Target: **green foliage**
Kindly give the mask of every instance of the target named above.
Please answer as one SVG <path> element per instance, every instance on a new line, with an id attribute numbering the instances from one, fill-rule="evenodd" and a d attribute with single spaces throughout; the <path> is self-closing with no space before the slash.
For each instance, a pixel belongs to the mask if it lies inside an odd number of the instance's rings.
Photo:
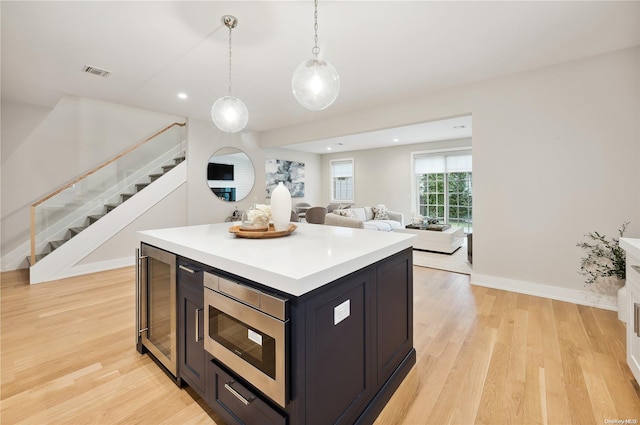
<path id="1" fill-rule="evenodd" d="M 471 220 L 472 206 L 471 172 L 454 172 L 450 173 L 431 173 L 423 174 L 418 178 L 419 202 L 419 215 L 441 219 L 445 219 L 445 211 L 448 212 L 446 216 L 451 223 L 465 223 Z"/>
<path id="2" fill-rule="evenodd" d="M 593 284 L 597 278 L 602 277 L 614 276 L 623 280 L 626 278 L 626 259 L 624 250 L 619 247 L 619 238 L 623 236 L 626 229 L 630 222 L 625 222 L 618 231 L 619 237 L 607 240 L 605 235 L 601 235 L 597 232 L 591 232 L 585 235 L 588 241 L 579 243 L 576 245 L 585 250 L 587 255 L 581 259 L 581 264 L 579 273 L 587 277 L 585 284 Z"/>

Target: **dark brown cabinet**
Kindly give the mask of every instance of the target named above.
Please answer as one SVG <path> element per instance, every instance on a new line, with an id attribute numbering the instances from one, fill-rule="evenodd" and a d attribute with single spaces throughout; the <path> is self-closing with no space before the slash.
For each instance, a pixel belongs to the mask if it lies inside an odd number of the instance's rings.
<path id="1" fill-rule="evenodd" d="M 306 345 L 305 349 L 307 369 L 306 392 L 307 396 L 305 424 L 352 424 L 364 408 L 372 392 L 371 325 L 372 270 L 369 268 L 348 278 L 342 279 L 329 289 L 318 294 L 306 303 Z"/>
<path id="2" fill-rule="evenodd" d="M 177 278 L 178 282 L 178 378 L 194 389 L 228 424 L 319 425 L 367 425 L 372 423 L 416 361 L 413 345 L 413 327 L 412 250 L 407 249 L 323 286 L 300 297 L 288 297 L 290 301 L 289 329 L 286 334 L 289 360 L 286 367 L 286 379 L 290 395 L 283 409 L 259 391 L 247 380 L 207 353 L 204 348 L 204 272 L 213 268 L 178 256 Z M 238 281 L 250 287 L 265 289 L 259 283 L 237 277 Z"/>
<path id="3" fill-rule="evenodd" d="M 179 377 L 184 381 L 204 398 L 206 398 L 207 387 L 206 382 L 206 364 L 204 344 L 204 304 L 203 269 L 196 264 L 179 260 L 178 273 L 178 287 L 179 341 L 178 345 L 179 365 Z"/>
<path id="4" fill-rule="evenodd" d="M 413 299 L 412 252 L 408 249 L 325 286 L 294 301 L 292 311 L 294 326 L 292 348 L 294 352 L 292 365 L 293 401 L 287 409 L 291 424 L 371 424 L 415 362 L 415 351 L 413 347 Z"/>
<path id="5" fill-rule="evenodd" d="M 379 265 L 376 269 L 375 289 L 374 330 L 375 349 L 371 351 L 376 354 L 376 386 L 379 387 L 385 383 L 401 362 L 413 348 L 413 289 L 412 262 L 410 257 L 398 255 Z"/>

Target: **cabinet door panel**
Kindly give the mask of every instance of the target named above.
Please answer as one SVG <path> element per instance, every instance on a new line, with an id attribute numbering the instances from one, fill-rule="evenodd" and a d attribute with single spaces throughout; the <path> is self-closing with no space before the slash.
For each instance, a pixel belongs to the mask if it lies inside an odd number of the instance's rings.
<path id="1" fill-rule="evenodd" d="M 182 278 L 185 273 L 181 270 L 179 274 L 179 293 L 180 304 L 179 309 L 180 321 L 179 325 L 181 333 L 179 340 L 179 352 L 180 358 L 179 365 L 180 377 L 202 396 L 206 393 L 205 383 L 205 361 L 204 338 L 204 289 L 202 285 L 202 272 L 198 273 L 200 277 L 200 286 L 194 284 L 194 276 L 187 273 L 186 279 Z"/>
<path id="2" fill-rule="evenodd" d="M 199 376 L 204 372 L 200 366 L 204 364 L 203 328 L 203 308 L 200 302 L 196 302 L 187 296 L 184 300 L 185 322 L 185 346 L 186 350 L 184 359 L 186 367 Z"/>
<path id="3" fill-rule="evenodd" d="M 373 328 L 378 330 L 375 336 L 377 359 L 377 386 L 382 385 L 389 377 L 413 347 L 412 276 L 412 257 L 404 252 L 377 267 L 376 280 L 376 319 L 377 323 Z"/>
<path id="4" fill-rule="evenodd" d="M 370 326 L 370 310 L 368 300 L 370 296 L 370 272 L 366 271 L 349 278 L 311 300 L 307 306 L 307 341 L 306 348 L 308 369 L 306 387 L 306 425 L 318 424 L 351 423 L 363 409 L 371 391 Z"/>

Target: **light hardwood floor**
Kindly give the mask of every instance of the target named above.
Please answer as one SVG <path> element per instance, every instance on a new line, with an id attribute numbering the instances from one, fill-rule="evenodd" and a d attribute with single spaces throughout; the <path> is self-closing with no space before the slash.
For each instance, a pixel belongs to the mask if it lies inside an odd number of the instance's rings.
<path id="1" fill-rule="evenodd" d="M 640 421 L 640 402 L 633 378 L 625 363 L 624 326 L 613 312 L 469 285 L 469 276 L 414 266 L 414 342 L 417 352 L 417 363 L 378 418 L 376 425 L 399 424 L 601 424 Z M 1 371 L 0 420 L 1 424 L 224 424 L 192 391 L 176 387 L 146 355 L 141 357 L 134 349 L 134 303 L 133 268 L 112 271 L 29 286 L 26 271 L 9 272 L 1 274 Z"/>

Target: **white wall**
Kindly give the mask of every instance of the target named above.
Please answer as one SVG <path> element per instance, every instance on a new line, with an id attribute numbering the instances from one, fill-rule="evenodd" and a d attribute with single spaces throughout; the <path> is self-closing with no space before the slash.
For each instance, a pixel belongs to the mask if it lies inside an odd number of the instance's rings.
<path id="1" fill-rule="evenodd" d="M 233 213 L 235 206 L 240 210 L 244 210 L 250 207 L 255 203 L 268 203 L 266 196 L 266 186 L 265 163 L 266 159 L 279 159 L 305 163 L 305 198 L 292 198 L 292 203 L 301 202 L 307 202 L 315 206 L 320 200 L 320 168 L 320 155 L 304 153 L 286 149 L 261 149 L 258 143 L 257 135 L 252 133 L 228 134 L 220 132 L 212 122 L 193 119 L 189 119 L 188 126 L 188 149 L 187 154 L 189 167 L 187 177 L 188 184 L 187 196 L 189 207 L 187 212 L 189 225 L 222 222 Z M 227 202 L 217 199 L 208 188 L 206 172 L 209 159 L 214 152 L 223 147 L 235 147 L 246 153 L 253 163 L 256 178 L 254 187 L 246 198 L 237 202 Z"/>
<path id="2" fill-rule="evenodd" d="M 64 98 L 54 110 L 15 103 L 2 103 L 2 256 L 13 248 L 18 249 L 29 240 L 29 206 L 41 196 L 55 189 L 93 166 L 99 164 L 167 124 L 184 119 L 87 99 Z M 188 168 L 187 184 L 86 257 L 80 264 L 90 270 L 92 264 L 103 269 L 105 264 L 123 265 L 131 255 L 135 231 L 157 227 L 171 227 L 224 221 L 237 207 L 242 211 L 255 203 L 265 203 L 265 161 L 268 157 L 306 163 L 306 193 L 304 198 L 294 198 L 294 202 L 308 202 L 316 206 L 320 200 L 320 156 L 279 148 L 263 150 L 259 148 L 255 134 L 248 133 L 231 135 L 220 132 L 211 122 L 191 119 L 186 127 Z M 227 203 L 219 200 L 210 191 L 206 177 L 207 163 L 214 152 L 225 146 L 237 147 L 249 155 L 254 165 L 256 177 L 253 191 L 241 202 Z M 9 183 L 20 181 L 20 186 Z"/>
<path id="3" fill-rule="evenodd" d="M 242 210 L 255 202 L 265 202 L 264 162 L 269 151 L 287 144 L 469 114 L 473 114 L 474 196 L 474 282 L 524 290 L 559 292 L 584 290 L 583 279 L 577 272 L 581 252 L 575 245 L 587 231 L 596 230 L 612 236 L 623 221 L 632 220 L 627 236 L 640 236 L 640 73 L 640 47 L 608 54 L 405 100 L 401 103 L 376 107 L 309 123 L 258 134 L 229 135 L 220 133 L 210 122 L 189 120 L 188 151 L 189 165 L 186 195 L 188 224 L 223 221 L 232 211 L 235 204 Z M 99 163 L 114 143 L 131 144 L 105 135 L 95 139 L 87 146 L 80 146 L 81 135 L 101 127 L 98 113 L 77 126 L 72 143 L 59 136 L 63 133 L 54 131 L 49 139 L 35 138 L 33 132 L 46 111 L 2 103 L 2 249 L 28 238 L 28 205 L 50 189 L 53 183 L 68 181 L 91 164 Z M 222 146 L 235 146 L 248 153 L 256 168 L 256 184 L 251 194 L 242 202 L 227 204 L 214 197 L 206 185 L 206 165 L 211 154 Z M 358 203 L 377 199 L 376 188 L 356 193 Z M 84 100 L 77 103 L 75 109 L 81 117 L 92 103 Z M 281 159 L 312 163 L 305 155 L 292 154 Z M 127 115 L 127 108 L 114 106 L 113 115 Z M 403 164 L 382 162 L 392 171 Z M 410 211 L 410 200 L 406 198 L 404 211 Z M 322 163 L 319 159 L 319 178 L 323 179 Z M 67 165 L 60 170 L 54 164 L 61 161 Z M 401 195 L 391 203 L 403 203 Z M 311 181 L 313 173 L 309 170 L 306 178 Z M 380 156 L 371 162 L 380 165 Z M 150 121 L 160 118 L 151 114 Z"/>
<path id="4" fill-rule="evenodd" d="M 2 102 L 1 109 L 0 144 L 0 160 L 1 187 L 0 196 L 2 200 L 0 213 L 1 221 L 1 230 L 0 251 L 3 255 L 24 241 L 25 237 L 24 231 L 29 221 L 29 211 L 25 204 L 27 201 L 20 198 L 24 186 L 33 186 L 32 175 L 21 175 L 22 167 L 33 168 L 37 165 L 34 160 L 30 159 L 31 148 L 27 146 L 21 146 L 53 109 L 32 105 Z M 21 185 L 15 184 L 22 181 Z"/>
<path id="5" fill-rule="evenodd" d="M 305 186 L 305 192 L 304 197 L 300 197 L 292 198 L 292 204 L 301 203 L 307 203 L 313 206 L 325 206 L 326 204 L 322 196 L 322 181 L 321 177 L 322 173 L 322 155 L 315 154 L 280 148 L 271 148 L 263 150 L 265 156 L 265 160 L 270 159 L 275 159 L 305 163 L 305 176 L 304 180 Z M 263 174 L 262 178 L 267 178 Z"/>
<path id="6" fill-rule="evenodd" d="M 188 163 L 187 178 L 187 200 L 188 204 L 187 221 L 189 225 L 193 225 L 222 222 L 231 215 L 236 206 L 242 211 L 257 202 L 264 203 L 265 198 L 264 165 L 264 157 L 262 152 L 259 148 L 254 133 L 243 133 L 227 134 L 218 130 L 212 122 L 189 118 L 188 123 L 188 130 L 187 159 Z M 218 199 L 210 190 L 207 178 L 207 168 L 210 158 L 215 152 L 224 147 L 233 147 L 241 150 L 246 153 L 252 162 L 255 170 L 256 181 L 253 188 L 245 198 L 236 202 L 228 202 Z"/>
<path id="7" fill-rule="evenodd" d="M 6 102 L 2 103 L 1 149 L 2 199 L 1 222 L 2 230 L 1 251 L 3 256 L 21 249 L 21 245 L 30 239 L 30 205 L 46 195 L 164 127 L 174 122 L 184 122 L 184 118 L 83 98 L 68 97 L 61 99 L 53 110 L 28 105 Z"/>
<path id="8" fill-rule="evenodd" d="M 355 173 L 354 185 L 356 206 L 370 206 L 380 204 L 386 205 L 389 210 L 403 213 L 407 224 L 411 216 L 411 212 L 416 210 L 411 195 L 411 181 L 413 177 L 412 167 L 412 153 L 431 150 L 452 149 L 463 147 L 468 148 L 472 147 L 472 140 L 468 138 L 461 139 L 394 146 L 382 148 L 328 154 L 322 155 L 322 194 L 324 202 L 330 202 L 331 187 L 330 170 L 330 160 L 345 158 L 353 158 Z"/>
<path id="9" fill-rule="evenodd" d="M 640 146 L 640 46 L 603 55 L 422 96 L 414 99 L 260 134 L 263 147 L 279 146 L 284 139 L 294 143 L 468 114 L 473 115 L 474 197 L 474 279 L 477 283 L 516 288 L 524 292 L 531 286 L 533 293 L 554 292 L 561 299 L 565 288 L 574 294 L 585 289 L 582 277 L 577 274 L 581 252 L 575 245 L 587 231 L 597 230 L 607 235 L 614 235 L 622 222 L 631 220 L 628 237 L 640 237 L 640 181 L 638 161 Z"/>

